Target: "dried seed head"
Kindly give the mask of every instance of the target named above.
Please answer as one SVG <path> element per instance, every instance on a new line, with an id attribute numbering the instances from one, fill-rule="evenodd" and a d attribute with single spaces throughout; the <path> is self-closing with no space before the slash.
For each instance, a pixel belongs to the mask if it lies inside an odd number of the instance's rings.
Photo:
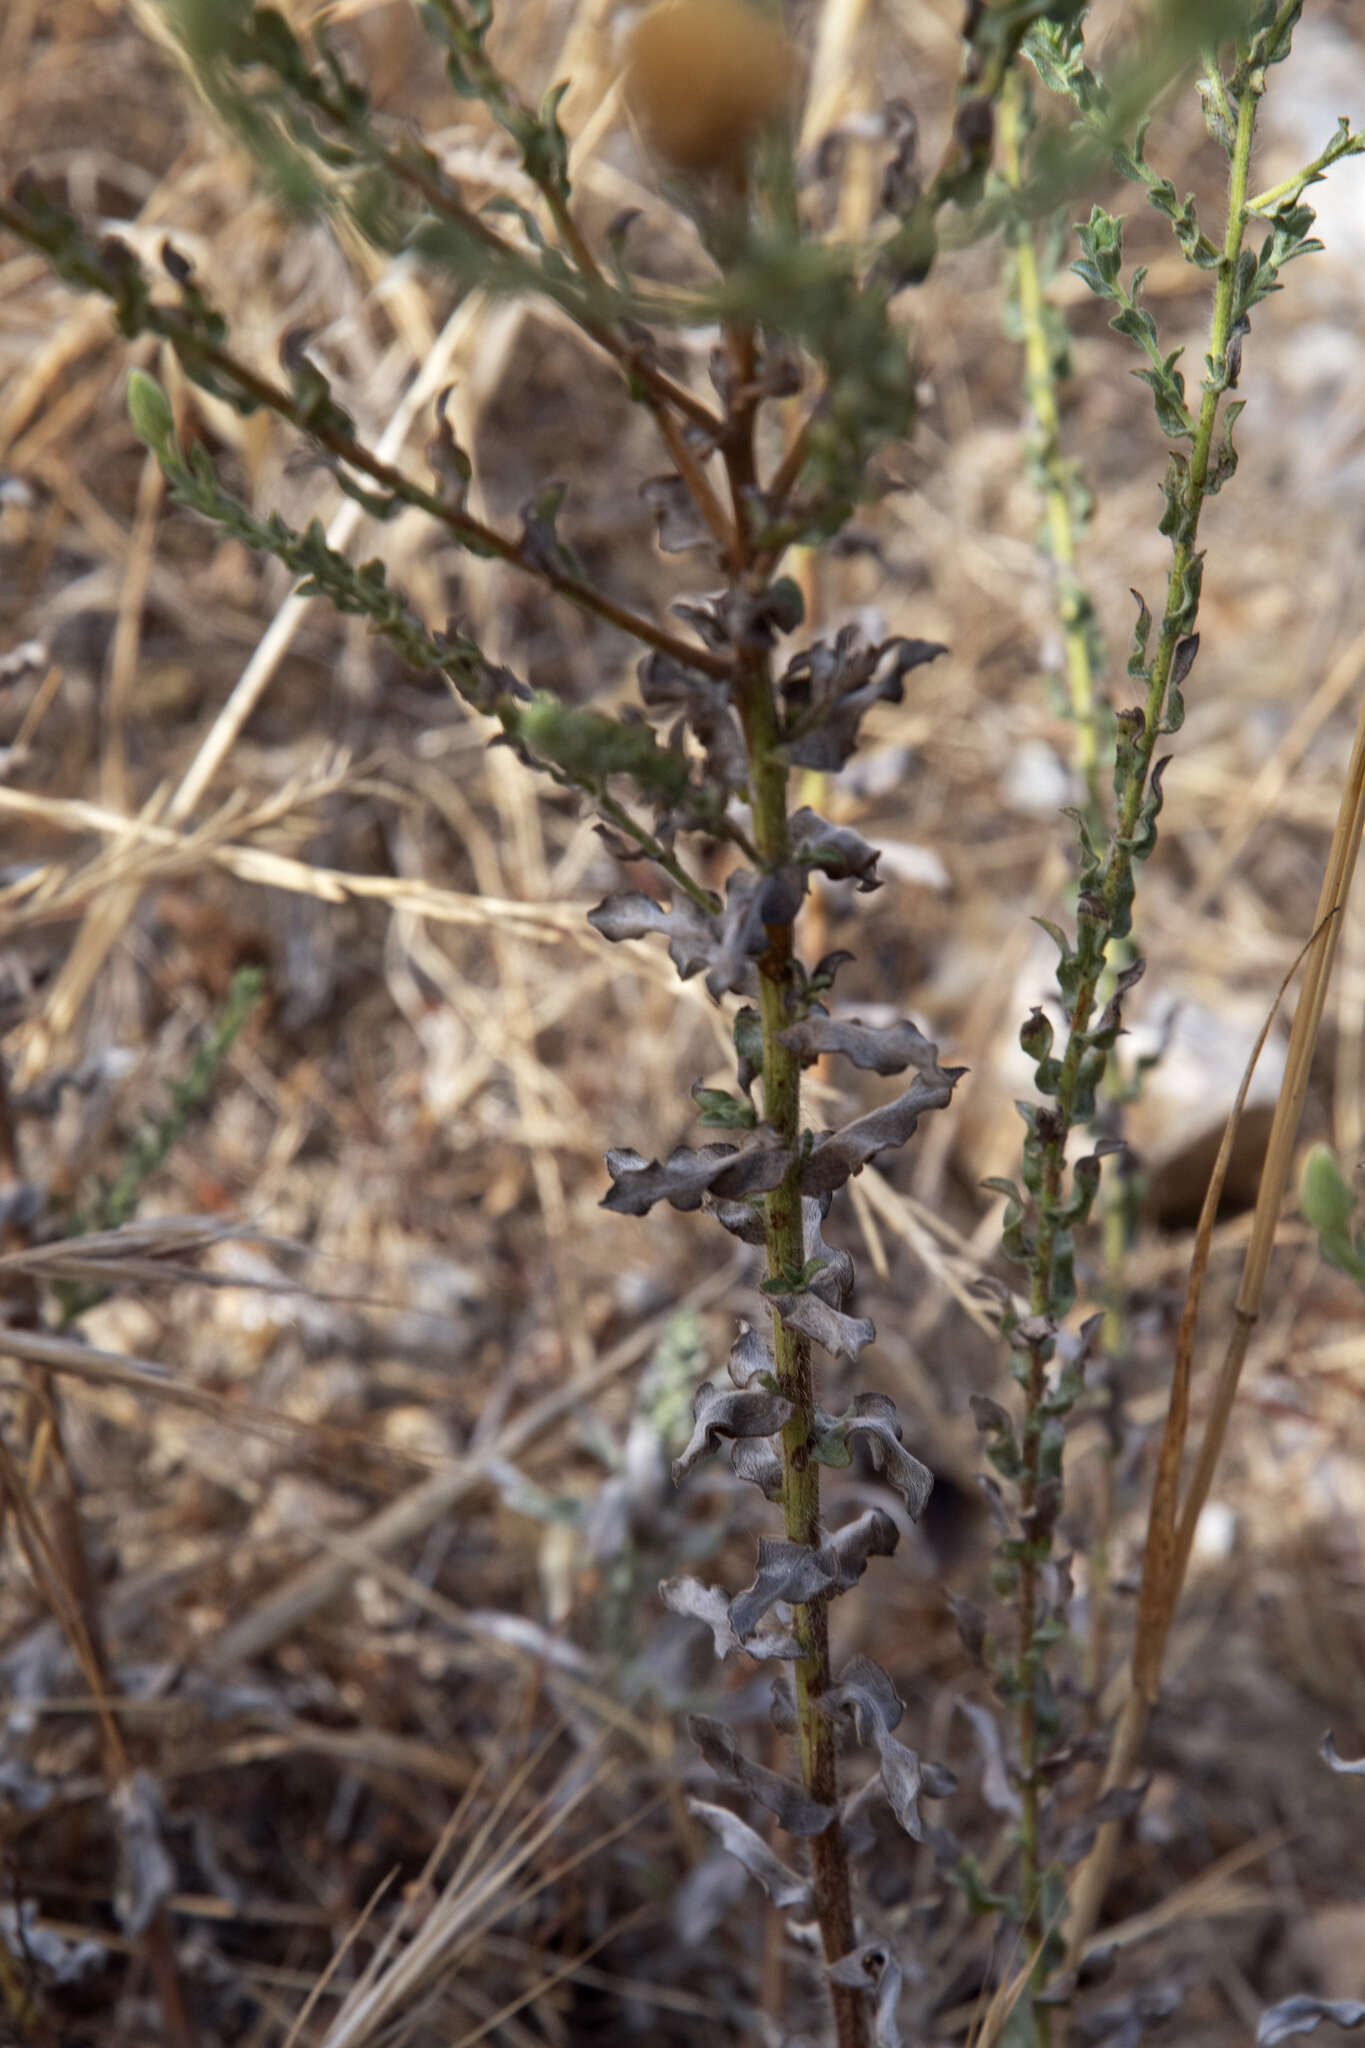
<path id="1" fill-rule="evenodd" d="M 628 43 L 625 77 L 627 99 L 650 147 L 672 169 L 695 174 L 719 172 L 735 178 L 742 173 L 748 149 L 762 129 L 781 119 L 791 106 L 798 78 L 797 56 L 777 25 L 744 0 L 662 0 L 639 20 Z"/>

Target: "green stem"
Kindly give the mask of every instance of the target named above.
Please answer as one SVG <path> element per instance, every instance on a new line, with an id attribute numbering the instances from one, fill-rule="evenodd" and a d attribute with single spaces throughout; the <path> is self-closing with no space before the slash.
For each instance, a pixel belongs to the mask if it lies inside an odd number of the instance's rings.
<path id="1" fill-rule="evenodd" d="M 1025 347 L 1026 391 L 1036 426 L 1039 481 L 1045 508 L 1048 553 L 1056 566 L 1058 615 L 1063 635 L 1068 695 L 1074 727 L 1074 760 L 1084 789 L 1087 817 L 1097 821 L 1100 815 L 1098 710 L 1096 702 L 1091 603 L 1078 574 L 1072 479 L 1062 455 L 1056 368 L 1037 249 L 1031 224 L 1021 209 L 1011 221 L 1009 240 L 1015 268 L 1016 304 Z M 1028 123 L 1027 80 L 1017 66 L 1007 79 L 1001 109 L 1002 158 L 1006 180 L 1018 197 L 1023 191 L 1022 146 Z"/>
<path id="2" fill-rule="evenodd" d="M 1228 216 L 1210 333 L 1209 359 L 1215 373 L 1205 381 L 1182 500 L 1183 515 L 1173 542 L 1163 617 L 1139 729 L 1132 731 L 1116 826 L 1107 845 L 1093 908 L 1082 907 L 1078 922 L 1079 975 L 1068 1020 L 1068 1036 L 1053 1107 L 1038 1119 L 1041 1173 L 1036 1244 L 1030 1262 L 1030 1306 L 1035 1317 L 1051 1313 L 1064 1192 L 1067 1139 L 1076 1122 L 1082 1071 L 1099 991 L 1112 956 L 1111 931 L 1131 891 L 1134 842 L 1162 722 L 1176 649 L 1191 630 L 1198 605 L 1198 527 L 1207 485 L 1223 381 L 1220 375 L 1231 335 L 1236 269 L 1246 225 L 1246 185 L 1256 101 L 1250 90 L 1240 96 L 1230 175 Z M 1025 1553 L 1019 1575 L 1020 1673 L 1020 1738 L 1024 1809 L 1020 1832 L 1025 1868 L 1024 1895 L 1030 1938 L 1040 1941 L 1040 1874 L 1037 1867 L 1036 1718 L 1034 1695 L 1037 1560 Z M 1042 1345 L 1029 1346 L 1021 1501 L 1026 1513 L 1039 1499 L 1041 1441 L 1037 1412 L 1045 1387 Z M 1038 2041 L 1047 2042 L 1047 2008 L 1034 2006 Z"/>
<path id="3" fill-rule="evenodd" d="M 810 1454 L 815 1428 L 815 1386 L 810 1343 L 773 1316 L 776 1382 L 793 1409 L 781 1437 L 783 1472 L 782 1503 L 786 1539 L 813 1548 L 821 1542 L 819 1466 Z M 779 867 L 788 856 L 787 769 L 777 755 L 778 725 L 769 667 L 763 654 L 745 663 L 737 697 L 750 759 L 750 791 L 756 846 L 764 867 Z M 791 1021 L 788 1006 L 794 950 L 791 923 L 768 927 L 768 947 L 759 962 L 763 1057 L 764 1116 L 796 1158 L 800 1154 L 800 1057 L 782 1044 L 780 1034 Z M 812 1797 L 837 1809 L 838 1779 L 834 1723 L 816 1704 L 831 1683 L 826 1597 L 794 1610 L 794 1630 L 804 1652 L 793 1668 L 803 1783 Z M 826 1962 L 834 1962 L 851 1950 L 856 1940 L 846 1849 L 839 1819 L 811 1841 L 813 1892 Z M 765 1202 L 765 1235 L 769 1278 L 800 1268 L 804 1259 L 804 1232 L 797 1163 Z M 839 2048 L 865 2048 L 868 2040 L 865 1996 L 855 1988 L 830 1986 Z"/>

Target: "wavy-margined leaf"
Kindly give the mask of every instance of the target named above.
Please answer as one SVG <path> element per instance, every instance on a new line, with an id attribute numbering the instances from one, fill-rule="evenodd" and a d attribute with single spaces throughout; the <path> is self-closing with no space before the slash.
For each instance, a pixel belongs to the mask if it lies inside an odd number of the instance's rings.
<path id="1" fill-rule="evenodd" d="M 863 641 L 855 625 L 843 628 L 833 641 L 818 641 L 795 656 L 780 679 L 779 690 L 785 712 L 783 754 L 795 766 L 831 771 L 842 768 L 857 745 L 859 724 L 866 711 L 877 701 L 902 702 L 906 673 L 948 651 L 939 643 L 898 638 L 873 646 Z"/>
<path id="2" fill-rule="evenodd" d="M 743 1642 L 751 1636 L 764 1616 L 780 1601 L 796 1606 L 806 1604 L 834 1585 L 840 1575 L 841 1562 L 831 1548 L 816 1549 L 783 1539 L 761 1538 L 758 1545 L 757 1573 L 753 1585 L 732 1600 L 729 1611 L 730 1623 L 737 1637 Z"/>
<path id="3" fill-rule="evenodd" d="M 932 1493 L 934 1478 L 931 1471 L 904 1448 L 900 1421 L 895 1405 L 888 1396 L 875 1392 L 864 1392 L 855 1398 L 853 1416 L 841 1419 L 844 1437 L 865 1436 L 875 1470 L 902 1496 L 912 1520 L 918 1522 Z"/>
<path id="4" fill-rule="evenodd" d="M 828 1966 L 827 1973 L 832 1982 L 845 1987 L 862 1989 L 875 1994 L 872 2039 L 875 2048 L 902 2048 L 897 2015 L 902 1982 L 902 1970 L 884 1943 L 867 1943 Z"/>
<path id="5" fill-rule="evenodd" d="M 795 1660 L 805 1653 L 795 1635 L 778 1620 L 776 1624 L 758 1629 L 742 1642 L 731 1626 L 729 1614 L 731 1600 L 722 1588 L 707 1586 L 686 1574 L 659 1582 L 659 1594 L 666 1608 L 682 1617 L 701 1621 L 712 1630 L 715 1655 L 722 1660 L 733 1650 L 741 1648 L 757 1661 Z"/>
<path id="6" fill-rule="evenodd" d="M 775 1446 L 776 1439 L 750 1438 L 735 1443 L 731 1455 L 731 1467 L 737 1478 L 757 1486 L 770 1501 L 777 1502 L 782 1499 L 785 1480 L 783 1461 Z"/>
<path id="7" fill-rule="evenodd" d="M 835 1809 L 811 1798 L 800 1785 L 752 1761 L 743 1753 L 733 1729 L 709 1716 L 694 1714 L 687 1716 L 688 1731 L 709 1766 L 726 1786 L 750 1795 L 775 1815 L 781 1828 L 805 1839 L 823 1833 L 835 1816 Z"/>
<path id="8" fill-rule="evenodd" d="M 818 1138 L 801 1170 L 801 1193 L 819 1195 L 836 1190 L 882 1151 L 902 1146 L 915 1134 L 921 1114 L 948 1106 L 956 1081 L 966 1069 L 935 1070 L 933 1075 L 920 1074 L 907 1092 L 837 1131 Z"/>
<path id="9" fill-rule="evenodd" d="M 844 1055 L 857 1067 L 886 1077 L 912 1066 L 924 1073 L 937 1070 L 937 1048 L 907 1019 L 885 1026 L 866 1025 L 858 1017 L 846 1020 L 814 1015 L 778 1033 L 781 1044 L 808 1060 L 830 1053 Z"/>
<path id="10" fill-rule="evenodd" d="M 1353 2001 L 1332 2001 L 1308 1995 L 1298 1995 L 1286 1999 L 1262 2014 L 1256 2035 L 1257 2048 L 1277 2048 L 1277 2044 L 1293 2037 L 1314 2033 L 1323 2019 L 1336 2026 L 1353 2030 L 1365 2023 L 1365 2003 Z"/>
<path id="11" fill-rule="evenodd" d="M 771 1377 L 775 1370 L 775 1359 L 772 1347 L 756 1328 L 746 1322 L 741 1322 L 740 1332 L 732 1344 L 727 1363 L 727 1370 L 733 1384 L 738 1388 L 744 1389 Z"/>
<path id="12" fill-rule="evenodd" d="M 728 991 L 748 992 L 753 980 L 752 961 L 768 948 L 768 927 L 790 925 L 798 911 L 807 886 L 806 871 L 793 863 L 763 875 L 739 868 L 727 878 L 725 907 L 721 915 L 719 944 L 705 979 L 708 991 L 715 1000 Z"/>
<path id="13" fill-rule="evenodd" d="M 853 1317 L 825 1301 L 811 1289 L 800 1293 L 770 1295 L 769 1299 L 785 1326 L 819 1344 L 832 1355 L 856 1363 L 862 1352 L 876 1337 L 875 1325 L 868 1319 Z"/>
<path id="14" fill-rule="evenodd" d="M 832 880 L 855 880 L 860 892 L 869 892 L 881 886 L 876 870 L 880 852 L 850 827 L 835 825 L 807 806 L 790 815 L 788 827 L 791 850 L 798 859 L 819 870 Z"/>
<path id="15" fill-rule="evenodd" d="M 669 953 L 680 979 L 687 980 L 713 961 L 720 942 L 718 924 L 684 896 L 670 909 L 642 891 L 622 891 L 610 896 L 588 913 L 588 922 L 612 944 L 664 932 L 669 939 Z"/>
<path id="16" fill-rule="evenodd" d="M 891 1517 L 878 1508 L 870 1508 L 829 1537 L 828 1546 L 838 1560 L 838 1576 L 831 1590 L 837 1594 L 847 1590 L 858 1581 L 872 1557 L 893 1555 L 899 1543 L 899 1529 Z"/>
<path id="17" fill-rule="evenodd" d="M 687 1445 L 671 1467 L 675 1486 L 705 1456 L 714 1454 L 722 1438 L 768 1438 L 780 1431 L 793 1413 L 793 1404 L 778 1393 L 759 1388 L 740 1390 L 715 1387 L 710 1381 L 703 1381 L 695 1393 L 693 1409 L 694 1429 Z"/>
<path id="18" fill-rule="evenodd" d="M 904 1707 L 887 1673 L 870 1658 L 858 1655 L 842 1668 L 837 1683 L 820 1696 L 820 1711 L 832 1715 L 843 1710 L 851 1714 L 859 1743 L 878 1752 L 880 1781 L 900 1827 L 916 1842 L 925 1839 L 917 1802 L 921 1796 L 946 1797 L 957 1787 L 953 1774 L 935 1765 L 922 1765 L 916 1753 L 895 1739 L 893 1732 L 903 1716 Z"/>
<path id="19" fill-rule="evenodd" d="M 977 1737 L 983 1760 L 982 1795 L 993 1811 L 1017 1819 L 1022 1810 L 1022 1803 L 1017 1792 L 1010 1782 L 1001 1735 L 996 1719 L 984 1705 L 966 1700 L 958 1700 L 959 1707 L 971 1724 Z"/>
<path id="20" fill-rule="evenodd" d="M 726 1808 L 689 1798 L 687 1805 L 690 1813 L 717 1835 L 723 1846 L 762 1887 L 772 1904 L 780 1910 L 808 1913 L 812 1910 L 811 1884 L 782 1862 L 755 1831 L 738 1816 Z"/>
<path id="21" fill-rule="evenodd" d="M 614 1184 L 600 1205 L 618 1214 L 643 1215 L 660 1199 L 683 1211 L 697 1210 L 707 1192 L 733 1197 L 766 1192 L 778 1186 L 784 1178 L 789 1155 L 769 1127 L 763 1127 L 741 1146 L 717 1144 L 694 1150 L 677 1147 L 665 1162 L 648 1162 L 628 1147 L 611 1150 L 605 1159 Z"/>

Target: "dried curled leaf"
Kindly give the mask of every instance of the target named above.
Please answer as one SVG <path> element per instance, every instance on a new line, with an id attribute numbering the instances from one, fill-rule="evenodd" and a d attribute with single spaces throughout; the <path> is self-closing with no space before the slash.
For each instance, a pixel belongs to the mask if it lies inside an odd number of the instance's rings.
<path id="1" fill-rule="evenodd" d="M 840 1561 L 830 1548 L 816 1549 L 783 1539 L 761 1538 L 758 1545 L 757 1573 L 753 1585 L 732 1600 L 729 1611 L 730 1625 L 741 1642 L 746 1642 L 764 1616 L 780 1601 L 802 1606 L 830 1588 L 840 1576 Z"/>
<path id="2" fill-rule="evenodd" d="M 895 1739 L 893 1732 L 903 1716 L 903 1705 L 887 1673 L 871 1659 L 860 1655 L 843 1667 L 836 1685 L 825 1691 L 818 1703 L 822 1712 L 831 1714 L 845 1709 L 851 1713 L 859 1742 L 876 1750 L 879 1760 L 879 1780 L 899 1824 L 914 1841 L 924 1840 L 924 1830 L 917 1806 L 920 1796 L 945 1797 L 957 1787 L 953 1774 L 935 1765 L 922 1765 L 916 1753 Z"/>
<path id="3" fill-rule="evenodd" d="M 704 750 L 706 781 L 726 791 L 744 787 L 748 771 L 747 753 L 728 685 L 722 680 L 707 676 L 667 654 L 655 651 L 638 664 L 641 698 L 647 710 L 654 715 L 672 715 L 690 730 Z"/>
<path id="4" fill-rule="evenodd" d="M 663 553 L 679 553 L 708 544 L 712 538 L 698 511 L 695 499 L 682 477 L 675 473 L 648 478 L 640 487 L 640 495 L 656 520 L 658 545 Z"/>
<path id="5" fill-rule="evenodd" d="M 614 1184 L 600 1206 L 617 1213 L 643 1216 L 660 1199 L 683 1211 L 697 1210 L 707 1192 L 733 1197 L 766 1192 L 779 1185 L 784 1177 L 788 1155 L 770 1128 L 763 1127 L 739 1147 L 719 1143 L 694 1150 L 677 1147 L 665 1162 L 648 1162 L 628 1147 L 609 1151 L 606 1162 Z"/>
<path id="6" fill-rule="evenodd" d="M 617 943 L 661 932 L 669 937 L 669 953 L 680 979 L 687 980 L 699 972 L 713 960 L 719 943 L 718 925 L 684 896 L 673 908 L 667 908 L 642 891 L 622 891 L 608 897 L 588 913 L 588 921 L 608 942 Z"/>
<path id="7" fill-rule="evenodd" d="M 784 1830 L 804 1839 L 823 1833 L 835 1816 L 834 1809 L 811 1798 L 802 1787 L 746 1757 L 740 1748 L 733 1729 L 709 1716 L 694 1714 L 687 1717 L 688 1730 L 706 1762 L 726 1786 L 752 1796 L 773 1813 Z"/>
<path id="8" fill-rule="evenodd" d="M 839 1020 L 824 1016 L 812 1016 L 778 1034 L 781 1044 L 810 1060 L 831 1052 L 846 1057 L 857 1067 L 886 1077 L 912 1066 L 925 1073 L 937 1069 L 937 1048 L 908 1019 L 886 1026 L 870 1026 L 857 1019 Z"/>
<path id="9" fill-rule="evenodd" d="M 991 1810 L 1017 1819 L 1022 1811 L 1022 1801 L 1009 1779 L 1000 1731 L 994 1716 L 981 1704 L 966 1700 L 958 1700 L 959 1708 L 971 1723 L 978 1740 L 983 1759 L 982 1794 Z"/>
<path id="10" fill-rule="evenodd" d="M 868 1319 L 852 1317 L 823 1300 L 812 1288 L 799 1294 L 772 1295 L 768 1297 L 784 1325 L 819 1344 L 832 1355 L 856 1363 L 862 1352 L 876 1337 L 875 1325 Z"/>
<path id="11" fill-rule="evenodd" d="M 1134 1816 L 1140 1808 L 1150 1783 L 1149 1777 L 1134 1787 L 1114 1786 L 1066 1829 L 1057 1852 L 1057 1859 L 1065 1868 L 1076 1864 L 1089 1853 L 1101 1828 L 1111 1822 L 1124 1821 Z"/>
<path id="12" fill-rule="evenodd" d="M 730 1599 L 721 1588 L 705 1586 L 696 1579 L 684 1575 L 660 1582 L 659 1592 L 665 1607 L 684 1618 L 699 1620 L 712 1630 L 715 1655 L 721 1661 L 733 1650 L 742 1648 L 757 1661 L 795 1660 L 803 1654 L 802 1647 L 792 1632 L 780 1624 L 755 1631 L 743 1644 L 734 1632 L 729 1619 Z"/>
<path id="13" fill-rule="evenodd" d="M 687 1446 L 671 1467 L 675 1486 L 703 1457 L 714 1454 L 721 1438 L 767 1438 L 781 1431 L 794 1410 L 791 1402 L 777 1393 L 758 1388 L 742 1390 L 717 1388 L 709 1381 L 703 1381 L 696 1391 L 693 1408 L 694 1428 Z"/>
<path id="14" fill-rule="evenodd" d="M 806 871 L 793 863 L 762 875 L 742 868 L 732 872 L 727 881 L 725 906 L 721 916 L 719 943 L 705 981 L 709 993 L 716 1000 L 726 991 L 748 992 L 753 980 L 752 961 L 768 947 L 768 927 L 789 925 L 796 916 L 807 887 Z"/>
<path id="15" fill-rule="evenodd" d="M 1329 1730 L 1323 1737 L 1319 1747 L 1319 1757 L 1333 1771 L 1340 1774 L 1365 1776 L 1365 1757 L 1354 1759 L 1343 1759 L 1336 1750 L 1333 1730 Z"/>
<path id="16" fill-rule="evenodd" d="M 835 1984 L 875 1992 L 873 2031 L 874 2048 L 902 2048 L 897 2016 L 902 1980 L 901 1967 L 884 1944 L 871 1943 L 849 1953 L 828 1967 L 828 1975 Z"/>
<path id="17" fill-rule="evenodd" d="M 900 1420 L 894 1403 L 885 1394 L 866 1392 L 855 1397 L 855 1414 L 842 1423 L 845 1438 L 860 1434 L 866 1437 L 874 1467 L 903 1498 L 912 1520 L 919 1522 L 933 1490 L 933 1473 L 904 1448 Z"/>
<path id="18" fill-rule="evenodd" d="M 914 1135 L 921 1114 L 948 1106 L 956 1081 L 966 1069 L 934 1070 L 933 1075 L 920 1074 L 907 1092 L 835 1132 L 817 1139 L 801 1171 L 801 1193 L 817 1195 L 833 1192 L 882 1151 L 902 1146 Z"/>
<path id="19" fill-rule="evenodd" d="M 899 1530 L 892 1518 L 879 1509 L 871 1508 L 830 1536 L 828 1547 L 838 1560 L 839 1574 L 832 1590 L 836 1594 L 848 1590 L 862 1575 L 872 1556 L 891 1556 L 899 1543 Z"/>
<path id="20" fill-rule="evenodd" d="M 727 1363 L 727 1369 L 732 1382 L 737 1388 L 746 1389 L 757 1383 L 771 1382 L 775 1369 L 775 1359 L 772 1347 L 754 1327 L 745 1321 L 741 1321 L 739 1334 L 732 1345 Z"/>
<path id="21" fill-rule="evenodd" d="M 861 718 L 877 701 L 902 702 L 905 674 L 948 650 L 938 643 L 897 638 L 874 646 L 863 642 L 856 626 L 843 627 L 834 641 L 818 641 L 795 656 L 780 679 L 779 688 L 785 714 L 783 753 L 792 765 L 830 771 L 842 768 L 856 747 Z"/>
<path id="22" fill-rule="evenodd" d="M 780 1910 L 807 1913 L 812 1910 L 811 1885 L 781 1861 L 755 1831 L 728 1809 L 689 1797 L 687 1804 L 689 1812 L 717 1835 L 723 1846 L 762 1887 L 773 1905 Z"/>
<path id="23" fill-rule="evenodd" d="M 860 892 L 869 892 L 881 886 L 876 870 L 880 852 L 851 828 L 832 824 L 807 806 L 790 815 L 788 830 L 791 847 L 797 858 L 821 871 L 831 880 L 855 880 Z"/>
<path id="24" fill-rule="evenodd" d="M 782 1459 L 775 1447 L 775 1439 L 747 1439 L 734 1445 L 731 1455 L 731 1467 L 736 1477 L 759 1488 L 768 1500 L 776 1502 L 782 1499 L 785 1475 Z"/>
<path id="25" fill-rule="evenodd" d="M 1343 2028 L 1354 2029 L 1365 2023 L 1365 2003 L 1353 2001 L 1331 2001 L 1307 1995 L 1297 1995 L 1283 2001 L 1262 2014 L 1256 2036 L 1257 2048 L 1276 2048 L 1276 2044 L 1295 2036 L 1312 2034 L 1323 2020 Z"/>

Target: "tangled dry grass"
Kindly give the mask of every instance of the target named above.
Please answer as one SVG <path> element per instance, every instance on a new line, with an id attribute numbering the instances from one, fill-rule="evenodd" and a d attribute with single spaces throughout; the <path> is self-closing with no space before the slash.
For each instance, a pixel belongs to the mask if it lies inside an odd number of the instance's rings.
<path id="1" fill-rule="evenodd" d="M 583 921 L 613 866 L 568 796 L 546 802 L 460 706 L 165 500 L 123 411 L 128 347 L 25 252 L 0 244 L 0 989 L 17 1145 L 9 1180 L 76 1197 L 164 1100 L 243 963 L 264 967 L 268 990 L 211 1101 L 118 1237 L 9 1247 L 0 1265 L 11 1300 L 63 1281 L 107 1288 L 76 1341 L 17 1327 L 4 1341 L 5 1566 L 1 1583 L 3 1927 L 62 2044 L 678 2041 L 760 2039 L 750 1938 L 682 1800 L 676 1709 L 716 1693 L 708 1650 L 653 1597 L 661 1573 L 740 1534 L 747 1508 L 721 1488 L 673 1502 L 658 1477 L 662 1422 L 752 1295 L 685 1217 L 639 1225 L 600 1212 L 602 1130 L 664 1153 L 685 1131 L 687 1083 L 722 1067 L 729 1036 L 706 996 L 640 947 L 605 949 Z M 837 793 L 838 816 L 879 839 L 888 876 L 847 988 L 865 1016 L 908 1006 L 972 1076 L 911 1164 L 857 1183 L 862 1259 L 886 1376 L 941 1484 L 875 1617 L 875 1648 L 973 1804 L 987 1775 L 960 1703 L 975 1694 L 940 1588 L 971 1592 L 986 1569 L 968 1394 L 997 1385 L 1000 1357 L 971 1284 L 997 1267 L 1000 1214 L 977 1184 L 1015 1150 L 1013 1043 L 1049 972 L 1029 922 L 1063 892 L 1069 732 L 1042 685 L 1052 618 L 1026 467 L 1018 365 L 984 254 L 947 263 L 926 290 L 925 424 L 890 466 L 861 551 L 809 565 L 810 595 L 828 623 L 862 612 L 950 645 Z M 1365 655 L 1359 498 L 1365 466 L 1365 176 L 1348 165 L 1313 268 L 1258 316 L 1239 480 L 1210 516 L 1201 662 L 1144 898 L 1150 1029 L 1177 1004 L 1176 1048 L 1138 1114 L 1153 1190 L 1130 1277 L 1134 1340 L 1115 1463 L 1098 1419 L 1076 1440 L 1076 1518 L 1113 1487 L 1113 1530 L 1096 1713 L 1125 1643 L 1149 1443 L 1206 1159 L 1256 1025 L 1307 934 Z M 1365 1731 L 1360 1300 L 1291 1214 L 1151 1740 L 1152 1787 L 1112 1903 L 1127 1984 L 1178 1986 L 1188 2048 L 1244 2042 L 1263 2000 L 1295 1988 L 1358 1995 L 1360 1820 L 1315 1759 L 1322 1726 Z M 282 330 L 308 326 L 369 441 L 418 454 L 443 386 L 492 513 L 566 475 L 578 552 L 641 606 L 666 591 L 637 490 L 658 459 L 611 372 L 542 309 L 466 295 L 277 212 L 152 35 L 155 14 L 101 0 L 13 0 L 0 27 L 3 156 L 151 255 L 171 233 L 231 312 L 241 352 L 272 362 Z M 429 617 L 459 611 L 489 650 L 578 699 L 624 692 L 626 643 L 400 518 L 379 533 L 270 420 L 243 420 L 191 388 L 137 343 L 254 505 L 325 517 L 336 544 L 383 555 Z M 1098 497 L 1084 563 L 1112 651 L 1125 646 L 1130 586 L 1157 585 L 1159 446 L 1143 392 L 1078 288 L 1066 431 Z M 590 227 L 638 206 L 665 272 L 686 258 L 618 105 L 616 9 L 601 0 L 531 0 L 505 12 L 500 54 L 533 88 L 570 76 L 563 118 Z M 807 139 L 896 92 L 941 124 L 951 103 L 956 9 L 927 0 L 882 8 L 810 4 Z M 347 0 L 326 9 L 385 105 L 414 116 L 475 191 L 517 190 L 505 147 L 443 85 L 404 4 Z M 1365 96 L 1362 26 L 1347 4 L 1311 9 L 1268 151 L 1296 161 Z M 1352 1160 L 1365 1149 L 1365 912 L 1349 919 L 1308 1124 Z M 988 1960 L 963 1911 L 928 1912 L 933 1874 L 906 1844 L 886 1856 L 885 1905 L 955 1977 L 935 2038 L 968 2038 Z M 78 1512 L 90 1574 L 75 1590 L 99 1667 L 73 1661 L 54 1589 L 74 1584 L 52 1547 Z M 1152 299 L 1196 327 L 1189 273 L 1137 219 Z M 1177 185 L 1202 178 L 1197 108 L 1157 124 Z M 1233 1202 L 1215 1234 L 1211 1314 L 1226 1306 L 1247 1225 Z M 793 1958 L 771 1916 L 758 1972 L 766 2008 Z M 868 206 L 855 142 L 837 204 Z M 816 908 L 836 946 L 845 909 L 830 890 Z"/>

